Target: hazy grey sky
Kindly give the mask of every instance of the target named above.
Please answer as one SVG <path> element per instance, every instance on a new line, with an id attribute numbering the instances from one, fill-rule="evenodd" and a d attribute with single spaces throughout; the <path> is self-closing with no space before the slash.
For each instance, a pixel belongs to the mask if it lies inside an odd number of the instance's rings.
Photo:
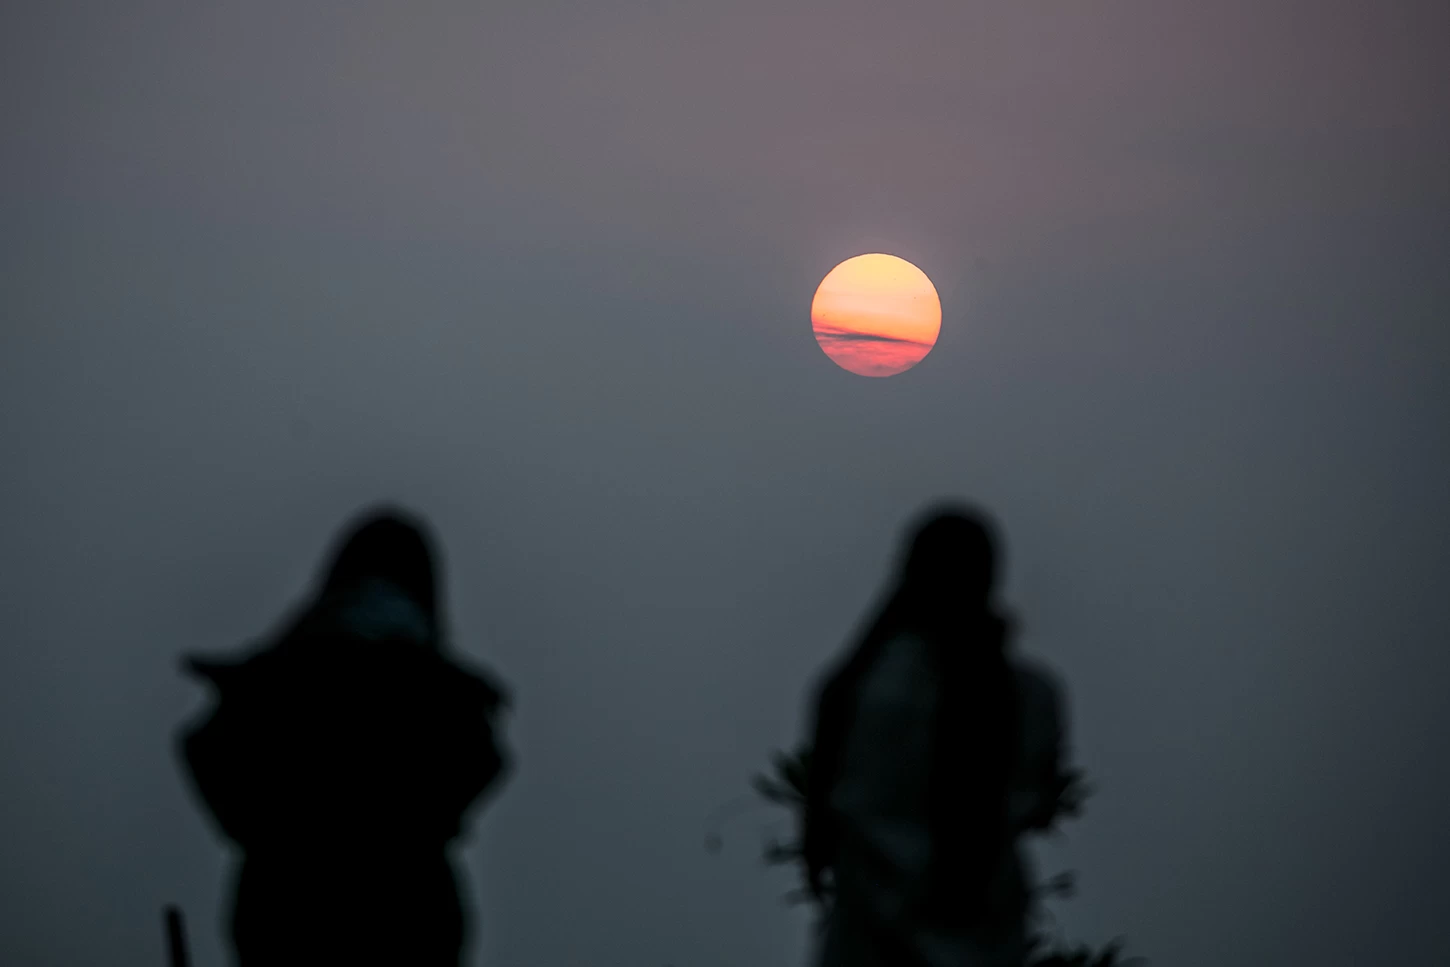
<path id="1" fill-rule="evenodd" d="M 1450 595 L 1450 5 L 1426 2 L 863 2 L 177 3 L 8 0 L 0 14 L 0 628 L 0 961 L 16 966 L 161 964 L 160 906 L 179 901 L 189 914 L 199 966 L 218 965 L 224 855 L 183 789 L 171 737 L 205 697 L 174 670 L 183 649 L 227 649 L 266 631 L 302 594 L 334 529 L 366 502 L 397 498 L 430 517 L 442 532 L 456 640 L 517 689 L 510 739 L 521 767 L 463 850 L 479 906 L 475 964 L 521 967 L 792 967 L 802 963 L 808 921 L 778 905 L 789 877 L 761 871 L 750 820 L 712 858 L 701 847 L 705 817 L 800 730 L 803 693 L 882 588 L 903 522 L 940 494 L 977 498 L 998 513 L 1010 541 L 1008 596 L 1027 622 L 1023 648 L 1055 664 L 1071 686 L 1076 755 L 1101 790 L 1045 868 L 1078 867 L 1084 892 L 1059 910 L 1070 934 L 1093 941 L 1121 933 L 1158 965 L 1428 963 L 1450 946 L 1446 826 Z M 873 381 L 836 369 L 814 343 L 807 309 L 816 283 L 839 260 L 870 250 L 908 257 L 936 281 L 945 312 L 938 348 L 909 374 Z"/>

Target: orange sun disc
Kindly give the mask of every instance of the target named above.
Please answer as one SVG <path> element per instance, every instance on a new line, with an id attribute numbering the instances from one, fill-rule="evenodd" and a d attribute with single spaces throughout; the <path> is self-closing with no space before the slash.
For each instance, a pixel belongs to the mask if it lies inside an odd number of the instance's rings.
<path id="1" fill-rule="evenodd" d="M 883 254 L 864 254 L 844 261 L 831 270 L 820 283 L 811 305 L 811 320 L 814 334 L 823 351 L 838 365 L 852 373 L 873 377 L 892 376 L 912 368 L 931 352 L 940 332 L 941 306 L 937 291 L 928 277 L 913 264 L 895 256 Z"/>

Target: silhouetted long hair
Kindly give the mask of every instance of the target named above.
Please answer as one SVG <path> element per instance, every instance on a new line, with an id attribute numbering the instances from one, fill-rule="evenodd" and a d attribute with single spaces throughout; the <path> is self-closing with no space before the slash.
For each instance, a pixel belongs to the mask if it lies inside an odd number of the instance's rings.
<path id="1" fill-rule="evenodd" d="M 832 865 L 838 838 L 829 803 L 860 684 L 889 640 L 902 633 L 915 633 L 928 642 L 940 683 L 930 794 L 930 815 L 936 895 L 967 918 L 980 910 L 990 873 L 1004 847 L 1007 782 L 1016 735 L 1016 699 L 1005 650 L 1010 623 L 991 601 L 998 561 L 993 529 L 984 516 L 966 507 L 937 508 L 914 530 L 896 588 L 842 664 L 827 677 L 819 692 L 813 748 L 808 777 L 806 840 L 807 860 L 818 870 Z"/>

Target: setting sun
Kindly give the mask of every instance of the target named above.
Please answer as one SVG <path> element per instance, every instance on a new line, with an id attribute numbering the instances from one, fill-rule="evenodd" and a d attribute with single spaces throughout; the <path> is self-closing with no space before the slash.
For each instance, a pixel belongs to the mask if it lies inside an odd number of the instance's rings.
<path id="1" fill-rule="evenodd" d="M 843 261 L 827 274 L 817 289 L 810 309 L 813 331 L 822 349 L 836 364 L 853 373 L 874 377 L 892 376 L 912 368 L 932 350 L 940 332 L 941 304 L 931 280 L 914 264 L 887 254 L 865 254 Z"/>

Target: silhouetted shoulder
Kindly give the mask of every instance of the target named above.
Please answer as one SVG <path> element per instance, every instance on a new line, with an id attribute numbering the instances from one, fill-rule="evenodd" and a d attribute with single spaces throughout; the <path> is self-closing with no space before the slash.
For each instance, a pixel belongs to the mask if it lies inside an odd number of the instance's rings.
<path id="1" fill-rule="evenodd" d="M 1014 656 L 1011 662 L 1020 700 L 1028 714 L 1047 714 L 1055 718 L 1060 717 L 1064 702 L 1065 691 L 1058 676 L 1043 664 L 1034 660 Z"/>

